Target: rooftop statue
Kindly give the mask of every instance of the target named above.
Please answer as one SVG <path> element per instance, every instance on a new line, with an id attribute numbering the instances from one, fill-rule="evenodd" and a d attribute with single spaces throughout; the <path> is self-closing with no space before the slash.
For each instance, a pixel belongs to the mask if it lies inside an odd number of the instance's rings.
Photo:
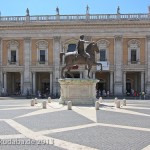
<path id="1" fill-rule="evenodd" d="M 120 14 L 120 7 L 118 6 L 117 10 L 117 14 Z"/>
<path id="2" fill-rule="evenodd" d="M 59 15 L 59 8 L 57 6 L 56 11 L 56 15 Z"/>
<path id="3" fill-rule="evenodd" d="M 101 71 L 102 69 L 102 65 L 101 63 L 97 63 L 95 60 L 95 52 L 99 53 L 99 50 L 97 44 L 94 42 L 89 42 L 84 40 L 84 35 L 81 35 L 79 40 L 78 43 L 77 47 L 77 51 L 71 52 L 69 52 L 65 53 L 64 60 L 65 65 L 66 66 L 62 67 L 61 74 L 61 78 L 65 78 L 64 75 L 64 70 L 67 69 L 67 72 L 66 73 L 70 74 L 72 78 L 74 77 L 72 73 L 69 71 L 74 67 L 72 66 L 79 65 L 83 65 L 87 66 L 88 74 L 88 78 L 90 78 L 90 71 L 93 65 L 101 65 Z M 87 42 L 89 43 L 87 47 L 86 48 L 85 50 L 84 46 L 84 42 L 85 43 Z"/>
<path id="4" fill-rule="evenodd" d="M 89 6 L 87 4 L 86 11 L 87 16 L 89 13 Z"/>
<path id="5" fill-rule="evenodd" d="M 29 16 L 29 9 L 27 7 L 26 12 L 26 16 Z"/>

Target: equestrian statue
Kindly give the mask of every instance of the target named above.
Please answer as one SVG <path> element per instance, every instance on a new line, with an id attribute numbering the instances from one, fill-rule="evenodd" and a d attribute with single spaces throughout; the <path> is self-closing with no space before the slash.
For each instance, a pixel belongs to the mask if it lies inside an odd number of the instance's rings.
<path id="1" fill-rule="evenodd" d="M 88 78 L 90 78 L 90 71 L 93 65 L 99 65 L 101 66 L 101 70 L 100 71 L 102 70 L 102 65 L 101 63 L 97 63 L 95 60 L 95 52 L 98 53 L 99 53 L 99 50 L 97 44 L 94 42 L 85 41 L 84 39 L 84 35 L 81 35 L 77 45 L 77 51 L 72 52 L 62 53 L 66 56 L 64 56 L 64 61 L 65 65 L 66 66 L 62 67 L 61 74 L 61 78 L 65 78 L 64 75 L 64 70 L 67 69 L 67 72 L 66 73 L 70 74 L 72 78 L 74 77 L 72 73 L 71 74 L 71 70 L 74 66 L 79 65 L 85 65 L 85 66 L 88 71 Z M 85 50 L 84 45 L 85 43 L 89 43 L 87 47 L 86 48 Z"/>

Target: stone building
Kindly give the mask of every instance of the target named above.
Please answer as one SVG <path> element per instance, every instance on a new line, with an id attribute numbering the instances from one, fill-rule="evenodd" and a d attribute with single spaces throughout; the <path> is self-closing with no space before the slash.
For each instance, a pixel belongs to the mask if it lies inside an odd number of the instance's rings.
<path id="1" fill-rule="evenodd" d="M 86 14 L 70 15 L 62 15 L 58 14 L 54 15 L 30 16 L 29 9 L 26 16 L 0 16 L 0 92 L 4 91 L 8 94 L 16 94 L 20 91 L 24 96 L 28 91 L 35 95 L 39 89 L 43 93 L 48 92 L 52 95 L 56 96 L 60 93 L 58 80 L 60 77 L 60 73 L 61 69 L 64 64 L 64 61 L 60 54 L 75 50 L 78 39 L 81 34 L 84 34 L 86 39 L 90 41 L 95 41 L 98 45 L 100 52 L 96 56 L 96 60 L 102 63 L 104 69 L 100 72 L 98 66 L 93 67 L 91 73 L 92 78 L 95 78 L 99 80 L 97 85 L 100 90 L 105 90 L 110 91 L 110 94 L 115 95 L 121 95 L 126 94 L 126 91 L 131 92 L 132 89 L 139 92 L 144 91 L 150 92 L 150 13 L 142 14 L 122 14 L 118 13 L 114 14 L 90 14 L 88 10 Z M 79 66 L 78 69 L 73 69 L 73 72 L 76 78 L 83 78 L 85 69 L 84 66 Z"/>

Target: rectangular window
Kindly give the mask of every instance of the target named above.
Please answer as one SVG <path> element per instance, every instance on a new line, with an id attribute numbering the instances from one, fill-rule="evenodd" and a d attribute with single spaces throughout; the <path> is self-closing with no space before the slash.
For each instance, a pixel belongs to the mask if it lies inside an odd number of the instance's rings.
<path id="1" fill-rule="evenodd" d="M 45 62 L 45 50 L 40 50 L 40 62 Z"/>
<path id="2" fill-rule="evenodd" d="M 11 50 L 11 62 L 16 62 L 16 50 Z"/>
<path id="3" fill-rule="evenodd" d="M 76 44 L 69 44 L 68 47 L 67 52 L 74 52 L 76 49 Z"/>
<path id="4" fill-rule="evenodd" d="M 136 49 L 131 49 L 131 63 L 136 63 L 137 60 Z"/>
<path id="5" fill-rule="evenodd" d="M 100 52 L 100 61 L 106 61 L 106 50 L 105 49 L 101 49 Z"/>

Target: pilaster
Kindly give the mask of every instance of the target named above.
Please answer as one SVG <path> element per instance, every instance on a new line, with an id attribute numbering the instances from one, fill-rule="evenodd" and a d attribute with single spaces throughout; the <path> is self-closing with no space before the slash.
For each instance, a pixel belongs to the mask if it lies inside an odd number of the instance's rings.
<path id="1" fill-rule="evenodd" d="M 3 84 L 2 71 L 2 38 L 0 36 L 0 94 L 2 92 Z"/>
<path id="2" fill-rule="evenodd" d="M 114 94 L 117 95 L 122 95 L 123 89 L 122 91 L 123 86 L 122 79 L 122 58 L 123 54 L 122 41 L 122 37 L 121 35 L 117 35 L 116 37 L 115 35 L 114 54 Z"/>
<path id="3" fill-rule="evenodd" d="M 146 91 L 149 95 L 150 93 L 150 35 L 147 35 L 146 38 L 146 45 L 147 53 L 144 55 L 147 56 L 146 58 L 147 62 L 146 60 L 147 63 L 147 67 L 146 70 L 145 74 L 146 72 L 145 76 L 146 78 L 145 79 L 146 87 Z"/>
<path id="4" fill-rule="evenodd" d="M 27 94 L 27 90 L 31 90 L 31 83 L 30 78 L 31 80 L 30 65 L 30 58 L 31 60 L 30 56 L 31 57 L 30 53 L 31 49 L 31 41 L 29 37 L 25 37 L 27 38 L 24 38 L 24 82 L 23 95 L 26 95 Z"/>
<path id="5" fill-rule="evenodd" d="M 60 42 L 60 38 L 61 37 L 57 36 L 55 37 L 54 38 L 54 42 L 53 46 L 54 44 L 53 51 L 54 49 L 53 54 L 53 67 L 54 65 L 53 72 L 53 95 L 56 96 L 60 93 L 59 89 L 59 85 L 58 80 L 60 76 L 59 68 L 60 64 L 59 56 L 60 52 L 60 44 L 61 46 Z"/>

